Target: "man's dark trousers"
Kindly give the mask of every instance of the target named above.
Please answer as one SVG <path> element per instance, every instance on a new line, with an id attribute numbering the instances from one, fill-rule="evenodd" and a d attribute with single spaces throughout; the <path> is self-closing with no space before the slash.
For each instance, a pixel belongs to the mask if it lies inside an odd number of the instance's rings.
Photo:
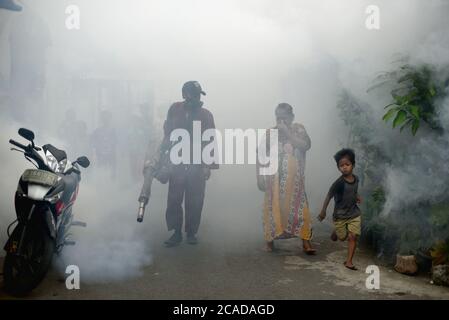
<path id="1" fill-rule="evenodd" d="M 173 167 L 169 181 L 168 199 L 167 202 L 166 219 L 168 230 L 181 230 L 183 223 L 183 211 L 182 204 L 184 198 L 185 200 L 185 232 L 189 235 L 195 235 L 199 228 L 202 210 L 204 201 L 206 181 L 202 165 L 185 165 L 181 164 Z"/>

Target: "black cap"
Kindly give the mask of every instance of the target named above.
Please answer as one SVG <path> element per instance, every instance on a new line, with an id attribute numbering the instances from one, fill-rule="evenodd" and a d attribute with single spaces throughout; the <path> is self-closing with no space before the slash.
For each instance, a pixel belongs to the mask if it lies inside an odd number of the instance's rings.
<path id="1" fill-rule="evenodd" d="M 200 84 L 196 81 L 189 81 L 183 84 L 182 90 L 183 96 L 188 92 L 194 95 L 200 95 L 198 94 L 206 95 L 206 94 L 202 89 Z"/>

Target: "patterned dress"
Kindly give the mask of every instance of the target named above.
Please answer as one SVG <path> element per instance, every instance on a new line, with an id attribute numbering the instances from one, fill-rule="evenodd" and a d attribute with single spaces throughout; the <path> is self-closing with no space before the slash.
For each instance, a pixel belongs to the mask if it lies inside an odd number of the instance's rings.
<path id="1" fill-rule="evenodd" d="M 312 228 L 310 215 L 305 186 L 305 164 L 306 152 L 310 147 L 310 140 L 303 126 L 296 123 L 292 126 L 294 134 L 304 142 L 304 148 L 294 148 L 289 142 L 279 138 L 279 144 L 278 149 L 279 157 L 278 170 L 275 175 L 265 176 L 265 193 L 263 214 L 264 236 L 266 241 L 272 241 L 276 239 L 284 239 L 298 237 L 304 240 L 310 240 L 312 237 Z"/>

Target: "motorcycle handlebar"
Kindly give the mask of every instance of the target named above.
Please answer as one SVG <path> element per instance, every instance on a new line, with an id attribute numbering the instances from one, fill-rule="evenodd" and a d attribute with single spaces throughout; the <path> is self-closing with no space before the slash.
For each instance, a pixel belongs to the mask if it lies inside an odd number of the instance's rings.
<path id="1" fill-rule="evenodd" d="M 22 149 L 26 150 L 27 148 L 28 147 L 20 143 L 15 141 L 12 139 L 10 139 L 9 142 L 11 144 Z"/>

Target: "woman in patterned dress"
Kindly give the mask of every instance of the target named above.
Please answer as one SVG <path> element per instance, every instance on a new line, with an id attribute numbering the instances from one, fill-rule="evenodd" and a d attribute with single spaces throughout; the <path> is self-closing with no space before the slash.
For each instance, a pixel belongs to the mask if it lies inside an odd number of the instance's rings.
<path id="1" fill-rule="evenodd" d="M 277 106 L 275 113 L 277 124 L 274 129 L 278 129 L 278 155 L 279 159 L 277 172 L 273 175 L 262 176 L 259 171 L 260 165 L 257 166 L 258 189 L 265 192 L 263 215 L 264 234 L 267 251 L 274 251 L 274 240 L 280 239 L 297 238 L 302 239 L 304 252 L 308 254 L 315 254 L 316 250 L 311 247 L 312 230 L 311 221 L 305 186 L 305 178 L 304 174 L 305 166 L 306 151 L 310 149 L 311 141 L 303 125 L 293 122 L 294 118 L 293 108 L 288 103 L 282 103 Z M 269 142 L 269 129 L 266 136 Z"/>

